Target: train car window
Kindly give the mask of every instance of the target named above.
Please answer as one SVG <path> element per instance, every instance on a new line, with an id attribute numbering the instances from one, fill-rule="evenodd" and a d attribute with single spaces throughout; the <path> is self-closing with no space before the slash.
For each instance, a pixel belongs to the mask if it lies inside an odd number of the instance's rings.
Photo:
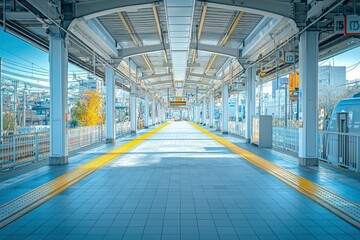
<path id="1" fill-rule="evenodd" d="M 348 124 L 349 132 L 352 133 L 360 133 L 360 106 L 358 105 L 349 105 L 348 107 L 349 117 Z"/>

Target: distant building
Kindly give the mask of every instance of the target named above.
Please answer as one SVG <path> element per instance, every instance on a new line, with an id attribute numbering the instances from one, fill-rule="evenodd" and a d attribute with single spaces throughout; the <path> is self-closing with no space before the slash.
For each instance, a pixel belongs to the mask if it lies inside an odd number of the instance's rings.
<path id="1" fill-rule="evenodd" d="M 100 91 L 101 89 L 101 80 L 97 80 L 99 79 L 92 77 L 94 76 L 89 75 L 85 81 L 81 81 L 80 83 L 80 87 L 82 90 L 83 91 Z"/>
<path id="2" fill-rule="evenodd" d="M 276 90 L 285 89 L 285 88 L 288 83 L 288 77 L 283 77 L 279 78 L 279 81 L 276 80 L 276 79 L 272 81 L 272 97 L 275 98 L 276 96 Z"/>
<path id="3" fill-rule="evenodd" d="M 344 66 L 319 66 L 318 73 L 318 77 L 319 85 L 339 86 L 340 85 L 346 84 L 346 67 Z"/>

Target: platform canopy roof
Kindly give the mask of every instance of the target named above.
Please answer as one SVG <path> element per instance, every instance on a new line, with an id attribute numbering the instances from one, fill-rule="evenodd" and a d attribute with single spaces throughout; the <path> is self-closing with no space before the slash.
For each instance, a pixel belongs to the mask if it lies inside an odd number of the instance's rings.
<path id="1" fill-rule="evenodd" d="M 320 31 L 320 60 L 360 45 L 359 39 L 355 36 L 334 33 L 334 19 L 357 11 L 359 1 L 346 1 L 276 0 L 209 0 L 205 1 L 193 0 L 125 0 L 121 1 L 103 0 L 16 0 L 3 0 L 1 6 L 1 25 L 8 31 L 45 50 L 48 50 L 49 34 L 51 28 L 60 26 L 69 39 L 69 57 L 70 61 L 102 77 L 104 76 L 104 64 L 109 64 L 118 71 L 117 84 L 128 89 L 130 84 L 137 84 L 142 91 L 166 99 L 167 94 L 181 96 L 196 93 L 208 93 L 213 90 L 217 90 L 223 81 L 242 81 L 244 71 L 248 66 L 255 65 L 264 78 L 271 78 L 276 69 L 276 59 L 281 58 L 277 67 L 285 73 L 293 66 L 284 62 L 282 56 L 284 51 L 298 51 L 298 33 L 306 29 Z"/>

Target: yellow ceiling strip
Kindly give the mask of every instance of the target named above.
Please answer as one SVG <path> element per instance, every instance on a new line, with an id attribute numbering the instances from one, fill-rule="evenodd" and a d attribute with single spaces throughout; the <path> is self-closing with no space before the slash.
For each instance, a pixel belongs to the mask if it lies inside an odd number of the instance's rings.
<path id="1" fill-rule="evenodd" d="M 157 28 L 160 40 L 161 43 L 163 39 L 162 36 L 161 28 L 158 15 L 157 7 L 154 4 L 153 9 L 153 13 L 154 15 Z"/>
<path id="2" fill-rule="evenodd" d="M 207 5 L 205 4 L 202 9 L 202 12 L 199 26 L 198 33 L 198 37 L 197 35 L 198 41 L 200 41 L 202 30 L 204 23 L 205 18 L 207 9 Z M 196 50 L 194 50 L 192 58 L 192 63 L 196 62 L 195 61 L 196 54 Z"/>
<path id="3" fill-rule="evenodd" d="M 230 28 L 228 32 L 221 41 L 219 45 L 221 46 L 225 45 L 228 40 L 236 28 L 240 20 L 244 14 L 244 12 L 240 12 L 237 16 L 235 20 Z M 213 56 L 210 61 L 206 69 L 205 70 L 205 74 L 209 71 L 217 56 L 217 54 L 213 54 Z"/>
<path id="4" fill-rule="evenodd" d="M 243 15 L 244 15 L 244 12 L 240 12 L 235 20 L 232 25 L 229 31 L 225 36 L 220 43 L 221 46 L 226 44 L 228 40 L 234 31 Z"/>
<path id="5" fill-rule="evenodd" d="M 131 38 L 136 46 L 139 46 L 139 42 L 138 41 L 135 37 L 131 29 L 122 12 L 119 12 L 118 15 L 122 22 L 125 28 L 129 34 Z M 142 56 L 145 62 L 152 74 L 154 74 L 154 71 L 149 59 L 148 58 L 147 56 L 143 54 Z"/>
<path id="6" fill-rule="evenodd" d="M 119 12 L 118 15 L 122 22 L 125 28 L 129 34 L 131 38 L 136 46 L 139 46 L 139 44 L 132 31 L 122 12 Z"/>

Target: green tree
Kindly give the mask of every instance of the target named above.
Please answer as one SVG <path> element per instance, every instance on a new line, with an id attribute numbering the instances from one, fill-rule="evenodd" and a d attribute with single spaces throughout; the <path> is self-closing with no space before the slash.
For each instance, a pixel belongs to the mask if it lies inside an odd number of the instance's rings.
<path id="1" fill-rule="evenodd" d="M 83 93 L 84 98 L 80 101 L 79 100 L 73 110 L 73 119 L 81 126 L 91 126 L 104 123 L 104 115 L 103 111 L 104 105 L 104 101 L 99 92 L 97 91 L 91 92 L 93 91 L 87 91 Z"/>
<path id="2" fill-rule="evenodd" d="M 13 113 L 5 112 L 3 115 L 3 130 L 5 133 L 12 132 L 13 132 L 15 128 L 14 115 Z"/>

